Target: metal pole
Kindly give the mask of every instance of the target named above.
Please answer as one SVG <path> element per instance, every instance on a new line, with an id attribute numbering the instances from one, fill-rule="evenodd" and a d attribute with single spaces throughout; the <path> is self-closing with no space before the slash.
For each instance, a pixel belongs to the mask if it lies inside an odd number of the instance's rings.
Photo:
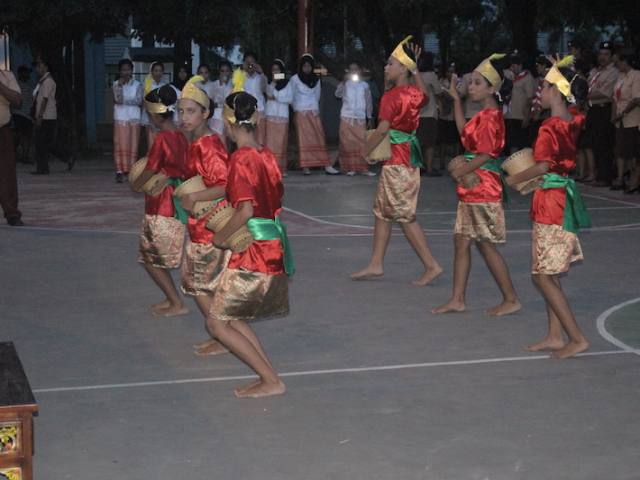
<path id="1" fill-rule="evenodd" d="M 313 9 L 312 0 L 298 0 L 298 57 L 300 57 L 306 53 L 311 53 L 313 49 Z"/>
<path id="2" fill-rule="evenodd" d="M 345 62 L 347 61 L 348 31 L 348 8 L 346 3 L 343 8 L 343 57 Z"/>

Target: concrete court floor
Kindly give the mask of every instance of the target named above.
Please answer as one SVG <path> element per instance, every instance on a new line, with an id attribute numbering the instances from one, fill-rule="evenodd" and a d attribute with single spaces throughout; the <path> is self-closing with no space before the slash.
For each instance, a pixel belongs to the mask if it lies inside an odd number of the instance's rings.
<path id="1" fill-rule="evenodd" d="M 191 314 L 174 320 L 153 317 L 146 309 L 160 294 L 136 262 L 137 231 L 143 200 L 124 185 L 115 185 L 107 163 L 81 164 L 72 174 L 59 172 L 47 177 L 32 177 L 20 170 L 21 205 L 28 228 L 0 228 L 0 307 L 0 339 L 15 341 L 40 406 L 36 427 L 36 478 L 48 480 L 76 479 L 252 479 L 601 480 L 640 479 L 640 358 L 636 341 L 639 303 L 604 312 L 638 297 L 637 245 L 640 240 L 640 203 L 637 196 L 623 196 L 599 189 L 581 188 L 594 219 L 594 229 L 581 235 L 586 262 L 573 268 L 563 283 L 577 316 L 592 345 L 587 356 L 559 362 L 521 351 L 521 345 L 541 338 L 547 325 L 542 301 L 529 280 L 528 197 L 513 196 L 507 211 L 508 243 L 502 249 L 525 308 L 518 315 L 497 319 L 481 313 L 499 300 L 498 290 L 478 255 L 474 254 L 466 314 L 434 317 L 428 310 L 446 300 L 451 289 L 452 247 L 451 237 L 456 201 L 449 179 L 424 179 L 418 217 L 445 272 L 431 287 L 415 288 L 408 283 L 421 272 L 417 260 L 399 231 L 391 240 L 384 280 L 352 283 L 347 274 L 364 265 L 370 253 L 372 216 L 369 207 L 377 179 L 290 175 L 286 182 L 286 207 L 300 213 L 285 212 L 299 269 L 291 287 L 291 316 L 253 325 L 289 388 L 286 396 L 260 400 L 236 400 L 231 389 L 252 373 L 231 355 L 205 359 L 192 356 L 191 344 L 204 338 L 203 321 L 190 301 Z M 616 321 L 609 342 L 605 337 L 609 312 Z"/>

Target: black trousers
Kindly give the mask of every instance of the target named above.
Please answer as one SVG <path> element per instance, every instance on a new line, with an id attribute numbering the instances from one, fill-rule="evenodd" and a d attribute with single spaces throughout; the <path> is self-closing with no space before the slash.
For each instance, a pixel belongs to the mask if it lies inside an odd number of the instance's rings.
<path id="1" fill-rule="evenodd" d="M 0 127 L 0 204 L 3 210 L 5 218 L 9 219 L 21 217 L 21 213 L 18 209 L 18 194 L 16 169 L 15 148 L 12 133 L 8 125 Z"/>
<path id="2" fill-rule="evenodd" d="M 66 163 L 69 159 L 71 153 L 69 149 L 59 145 L 57 141 L 57 120 L 42 120 L 41 125 L 35 127 L 34 143 L 35 143 L 37 171 L 41 173 L 48 173 L 49 169 L 48 156 L 53 155 Z"/>
<path id="3" fill-rule="evenodd" d="M 587 116 L 586 132 L 589 137 L 594 155 L 595 163 L 597 171 L 597 180 L 604 182 L 611 182 L 613 178 L 613 172 L 614 154 L 613 149 L 615 142 L 615 126 L 611 123 L 612 107 L 612 103 L 601 105 L 594 105 L 590 107 Z"/>

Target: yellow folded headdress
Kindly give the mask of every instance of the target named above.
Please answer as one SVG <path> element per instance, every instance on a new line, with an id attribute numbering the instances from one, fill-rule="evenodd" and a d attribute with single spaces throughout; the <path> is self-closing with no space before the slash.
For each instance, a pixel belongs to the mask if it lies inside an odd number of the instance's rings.
<path id="1" fill-rule="evenodd" d="M 259 120 L 259 114 L 257 110 L 257 100 L 250 94 L 241 90 L 239 92 L 235 92 L 229 95 L 227 98 L 233 97 L 233 107 L 229 107 L 225 98 L 224 113 L 225 117 L 229 122 L 231 124 L 237 124 L 241 125 L 246 124 L 253 125 L 257 125 Z M 237 97 L 240 92 L 252 97 L 256 102 L 256 109 L 250 118 L 246 120 L 242 120 L 238 121 L 235 115 L 235 105 Z"/>
<path id="2" fill-rule="evenodd" d="M 175 112 L 176 109 L 175 104 L 170 106 L 165 105 L 161 102 L 156 102 L 158 103 L 148 101 L 145 99 L 144 103 L 146 111 L 149 113 L 153 113 L 162 114 L 168 112 Z"/>
<path id="3" fill-rule="evenodd" d="M 416 62 L 409 57 L 404 50 L 403 47 L 406 44 L 414 37 L 409 34 L 403 41 L 398 44 L 392 53 L 391 56 L 395 58 L 412 72 L 416 70 L 417 66 Z"/>
<path id="4" fill-rule="evenodd" d="M 565 97 L 569 103 L 575 103 L 575 98 L 571 93 L 571 84 L 578 74 L 574 74 L 571 80 L 569 80 L 561 73 L 560 68 L 572 66 L 574 62 L 574 58 L 572 55 L 568 55 L 556 62 L 550 69 L 544 79 L 549 83 L 555 85 L 558 89 Z"/>
<path id="5" fill-rule="evenodd" d="M 502 85 L 502 79 L 499 73 L 493 66 L 491 62 L 493 60 L 498 60 L 504 58 L 507 54 L 500 54 L 494 53 L 489 57 L 482 61 L 474 70 L 481 74 L 498 92 Z"/>
<path id="6" fill-rule="evenodd" d="M 231 95 L 235 93 L 244 91 L 244 85 L 247 79 L 247 75 L 245 71 L 240 68 L 234 70 L 231 81 L 232 85 L 232 90 L 230 94 Z M 224 115 L 231 124 L 235 124 L 236 120 L 234 110 L 228 106 L 225 99 L 223 111 Z"/>
<path id="7" fill-rule="evenodd" d="M 195 83 L 203 82 L 205 81 L 203 77 L 199 75 L 196 75 L 190 78 L 183 88 L 182 92 L 181 99 L 189 99 L 194 101 L 206 109 L 210 108 L 210 100 L 208 96 L 205 91 L 195 85 Z"/>

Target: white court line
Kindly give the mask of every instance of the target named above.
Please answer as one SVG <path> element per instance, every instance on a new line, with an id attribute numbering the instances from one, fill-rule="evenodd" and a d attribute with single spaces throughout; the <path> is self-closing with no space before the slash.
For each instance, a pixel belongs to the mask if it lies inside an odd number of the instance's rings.
<path id="1" fill-rule="evenodd" d="M 364 367 L 333 369 L 299 371 L 280 373 L 280 377 L 304 377 L 308 376 L 386 371 L 453 366 L 489 364 L 524 361 L 549 360 L 549 355 L 532 355 L 530 356 L 505 357 L 470 360 L 432 362 Z M 170 380 L 124 383 L 51 388 L 36 389 L 32 391 L 37 394 L 46 393 L 69 392 L 98 390 L 148 387 L 167 385 L 175 385 L 199 383 L 207 383 L 256 379 L 256 375 L 242 375 L 238 376 L 231 376 Z M 635 353 L 627 350 L 610 350 L 578 354 L 578 357 L 613 355 Z"/>
<path id="2" fill-rule="evenodd" d="M 30 226 L 18 227 L 13 227 L 5 225 L 0 225 L 0 230 L 6 230 L 15 232 L 26 231 L 43 231 L 69 233 L 94 234 L 108 234 L 139 235 L 139 231 L 130 231 L 108 230 L 55 227 L 34 227 Z M 329 233 L 307 234 L 289 234 L 289 238 L 328 237 L 369 237 L 373 236 L 373 227 L 359 226 L 357 228 L 364 228 L 370 231 L 366 233 Z M 625 224 L 599 227 L 594 227 L 581 230 L 581 232 L 604 232 L 633 231 L 640 230 L 640 223 Z M 453 235 L 453 228 L 449 229 L 424 229 L 425 233 L 434 236 Z M 507 230 L 507 234 L 530 234 L 532 229 L 519 229 L 517 230 Z M 335 226 L 349 227 L 353 225 L 330 222 L 326 222 L 309 217 L 311 219 L 320 223 L 329 223 Z M 404 235 L 395 229 L 391 236 L 402 236 Z"/>
<path id="3" fill-rule="evenodd" d="M 639 206 L 639 204 L 633 202 L 615 199 L 607 197 L 592 194 L 581 192 L 582 197 L 586 197 L 593 198 L 608 201 L 630 206 L 637 207 Z"/>
<path id="4" fill-rule="evenodd" d="M 283 210 L 287 211 L 291 213 L 302 217 L 317 223 L 334 226 L 355 228 L 372 230 L 374 228 L 371 226 L 354 225 L 348 224 L 340 223 L 323 220 L 314 216 L 311 216 L 296 210 L 287 207 L 283 207 Z M 369 215 L 373 217 L 373 214 Z"/>
<path id="5" fill-rule="evenodd" d="M 599 334 L 607 341 L 627 352 L 640 355 L 640 350 L 637 350 L 616 338 L 607 331 L 606 326 L 606 321 L 613 313 L 630 305 L 640 302 L 640 297 L 639 297 L 614 306 L 605 311 L 597 318 L 596 323 Z"/>
<path id="6" fill-rule="evenodd" d="M 366 214 L 339 214 L 319 215 L 315 215 L 311 218 L 316 218 L 320 219 L 327 218 L 338 218 L 361 217 L 372 217 L 371 213 Z M 623 206 L 601 207 L 589 207 L 588 211 L 607 210 L 621 210 L 640 209 L 640 204 L 633 206 Z M 418 215 L 425 216 L 432 215 L 453 215 L 457 213 L 456 211 L 420 211 L 415 213 Z M 531 209 L 510 209 L 506 208 L 504 213 L 529 213 Z"/>

